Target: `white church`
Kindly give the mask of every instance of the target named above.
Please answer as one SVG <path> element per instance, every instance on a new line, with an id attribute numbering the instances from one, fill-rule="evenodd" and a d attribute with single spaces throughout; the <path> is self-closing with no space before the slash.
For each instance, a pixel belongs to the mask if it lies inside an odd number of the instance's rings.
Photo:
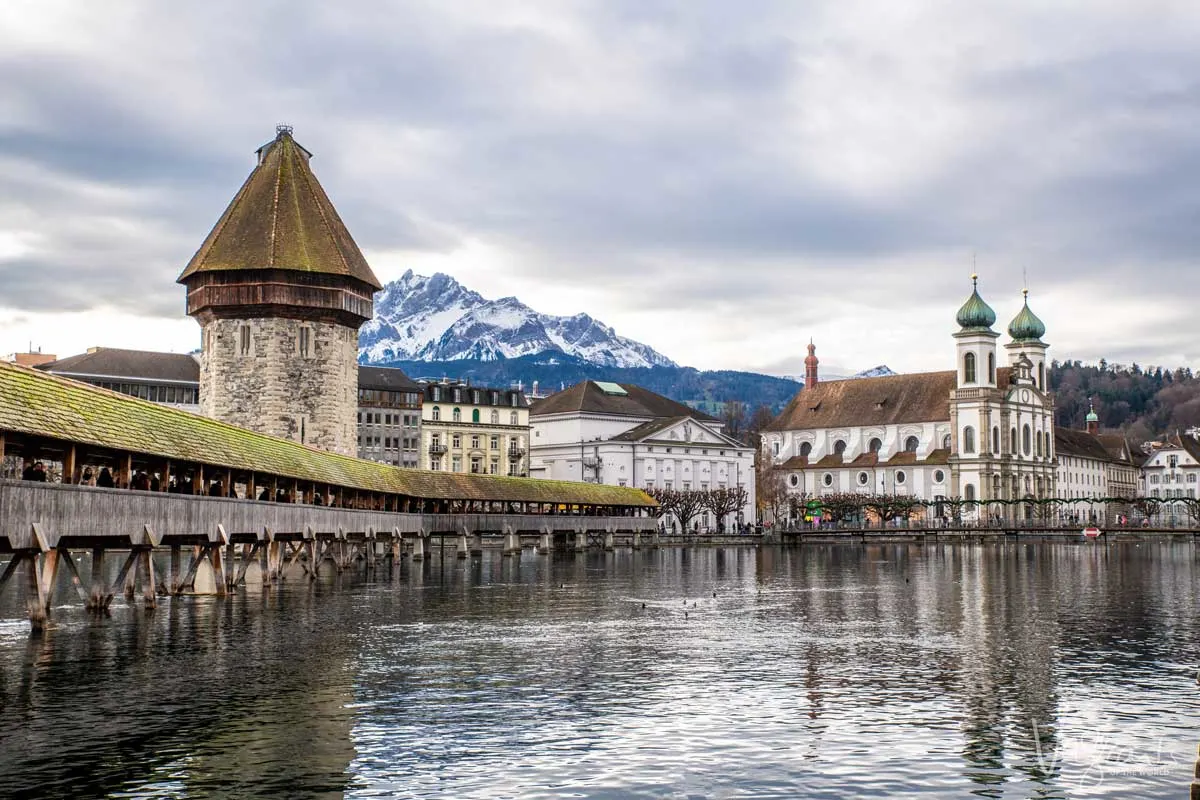
<path id="1" fill-rule="evenodd" d="M 1053 398 L 1047 393 L 1045 326 L 1031 310 L 1027 300 L 1007 328 L 1010 339 L 998 353 L 999 334 L 992 329 L 997 315 L 979 295 L 976 276 L 971 276 L 976 288 L 956 315 L 954 370 L 821 382 L 814 348 L 810 343 L 805 386 L 763 433 L 764 457 L 784 472 L 788 492 L 813 496 L 836 493 L 907 495 L 925 501 L 953 498 L 974 501 L 1054 498 L 1056 474 Z M 1026 516 L 1031 510 L 1023 506 L 996 506 L 983 513 L 977 507 L 963 514 L 997 513 Z"/>

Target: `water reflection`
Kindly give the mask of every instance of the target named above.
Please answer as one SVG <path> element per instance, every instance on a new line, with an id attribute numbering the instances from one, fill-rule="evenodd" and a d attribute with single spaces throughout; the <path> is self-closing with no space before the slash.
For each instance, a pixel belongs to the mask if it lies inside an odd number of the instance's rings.
<path id="1" fill-rule="evenodd" d="M 1013 545 L 835 545 L 785 549 L 668 550 L 430 561 L 373 576 L 290 582 L 281 590 L 223 600 L 195 598 L 166 602 L 153 614 L 122 605 L 108 620 L 93 621 L 80 608 L 56 609 L 58 628 L 34 640 L 20 618 L 21 596 L 8 594 L 0 610 L 0 795 L 157 796 L 661 797 L 680 796 L 1176 797 L 1186 790 L 1200 719 L 1193 674 L 1200 656 L 1195 549 L 1191 544 Z"/>

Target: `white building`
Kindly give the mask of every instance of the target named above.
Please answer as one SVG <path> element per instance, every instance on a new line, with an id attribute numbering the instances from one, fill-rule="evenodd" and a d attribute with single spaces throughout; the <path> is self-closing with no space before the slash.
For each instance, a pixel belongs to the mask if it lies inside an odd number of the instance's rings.
<path id="1" fill-rule="evenodd" d="M 1190 436 L 1176 434 L 1165 446 L 1152 452 L 1142 466 L 1141 471 L 1148 497 L 1158 498 L 1197 498 L 1200 485 L 1200 441 Z"/>
<path id="2" fill-rule="evenodd" d="M 1008 366 L 998 366 L 997 333 L 991 330 L 997 316 L 975 290 L 956 315 L 955 370 L 824 382 L 818 380 L 815 355 L 811 346 L 808 383 L 764 432 L 764 455 L 784 472 L 788 492 L 816 496 L 838 492 L 905 495 L 927 501 L 949 498 L 976 501 L 1054 498 L 1056 477 L 1052 397 L 1047 393 L 1045 326 L 1029 309 L 1027 300 L 1007 329 L 1012 340 L 1004 345 Z M 1033 506 L 994 506 L 985 513 L 1031 517 Z M 978 507 L 963 512 L 968 518 L 980 514 Z"/>
<path id="3" fill-rule="evenodd" d="M 741 511 L 722 521 L 725 527 L 755 520 L 754 450 L 725 435 L 721 421 L 636 385 L 585 381 L 534 403 L 530 411 L 531 438 L 530 477 L 600 483 L 646 489 L 660 488 L 698 491 L 742 487 L 748 498 Z M 697 521 L 701 527 L 717 527 L 717 521 L 706 511 Z"/>

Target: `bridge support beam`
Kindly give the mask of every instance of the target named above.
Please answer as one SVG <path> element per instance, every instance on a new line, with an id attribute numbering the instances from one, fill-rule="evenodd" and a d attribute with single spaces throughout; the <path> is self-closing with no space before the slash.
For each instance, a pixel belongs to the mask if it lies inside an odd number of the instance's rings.
<path id="1" fill-rule="evenodd" d="M 539 539 L 539 543 L 537 549 L 537 553 L 543 555 L 549 554 L 551 550 L 551 535 L 547 532 L 542 532 Z"/>
<path id="2" fill-rule="evenodd" d="M 604 533 L 603 547 L 605 551 L 611 551 L 615 550 L 615 535 L 611 530 Z"/>
<path id="3" fill-rule="evenodd" d="M 456 549 L 456 556 L 460 559 L 465 559 L 469 557 L 470 553 L 466 534 L 461 532 L 457 538 Z"/>
<path id="4" fill-rule="evenodd" d="M 414 563 L 425 561 L 426 540 L 424 535 L 418 533 L 413 540 L 411 559 Z"/>
<path id="5" fill-rule="evenodd" d="M 575 552 L 582 552 L 586 550 L 587 546 L 587 537 L 586 532 L 579 531 L 575 535 L 575 539 L 574 548 Z"/>
<path id="6" fill-rule="evenodd" d="M 521 545 L 519 536 L 510 529 L 505 532 L 503 547 L 503 555 L 506 556 L 520 555 L 521 551 Z"/>
<path id="7" fill-rule="evenodd" d="M 635 530 L 632 535 L 632 548 L 635 552 L 641 550 L 642 546 L 641 539 L 641 535 L 640 531 Z"/>
<path id="8" fill-rule="evenodd" d="M 483 538 L 481 532 L 475 532 L 470 539 L 470 555 L 473 557 L 481 557 L 483 554 Z"/>

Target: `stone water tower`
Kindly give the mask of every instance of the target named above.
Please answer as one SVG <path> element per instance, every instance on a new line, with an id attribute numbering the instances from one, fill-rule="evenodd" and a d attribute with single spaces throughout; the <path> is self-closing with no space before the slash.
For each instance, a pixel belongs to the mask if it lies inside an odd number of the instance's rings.
<path id="1" fill-rule="evenodd" d="M 257 150 L 258 163 L 178 279 L 187 288 L 187 311 L 202 327 L 200 402 L 202 414 L 228 423 L 348 455 L 356 453 L 358 328 L 373 315 L 373 295 L 381 286 L 308 165 L 312 154 L 294 141 L 290 127 L 279 126 L 275 139 Z"/>

